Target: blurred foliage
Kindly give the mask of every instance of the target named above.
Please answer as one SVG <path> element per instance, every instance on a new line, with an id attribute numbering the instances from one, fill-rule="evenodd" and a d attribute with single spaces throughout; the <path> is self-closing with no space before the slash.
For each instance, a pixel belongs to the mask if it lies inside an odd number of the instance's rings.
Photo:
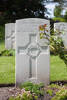
<path id="1" fill-rule="evenodd" d="M 35 84 L 31 82 L 26 82 L 20 86 L 22 90 L 22 93 L 20 94 L 17 95 L 19 96 L 11 97 L 10 96 L 9 100 L 38 100 L 38 98 L 40 98 L 44 96 L 44 87 L 43 83 L 37 84 Z"/>
<path id="2" fill-rule="evenodd" d="M 51 89 L 49 89 L 45 92 L 51 96 L 53 95 L 53 90 Z"/>
<path id="3" fill-rule="evenodd" d="M 48 87 L 52 89 L 60 89 L 60 86 L 57 84 L 50 84 Z"/>
<path id="4" fill-rule="evenodd" d="M 54 18 L 53 19 L 54 21 L 67 22 L 67 12 L 65 9 L 65 6 L 63 5 L 66 5 L 64 0 L 60 0 L 60 3 L 59 1 L 58 5 L 55 6 L 54 11 Z M 64 9 L 66 12 L 64 13 L 63 14 Z M 67 2 L 66 1 L 66 3 L 67 3 Z"/>
<path id="5" fill-rule="evenodd" d="M 67 100 L 67 89 L 63 88 L 57 92 L 56 91 L 56 95 L 50 100 Z"/>
<path id="6" fill-rule="evenodd" d="M 62 6 L 58 5 L 56 5 L 54 11 L 54 16 L 57 17 L 61 17 L 62 10 L 63 10 Z"/>
<path id="7" fill-rule="evenodd" d="M 58 55 L 64 62 L 67 66 L 67 49 L 64 45 L 62 38 L 62 37 L 64 33 L 65 32 L 59 32 L 61 31 L 57 30 L 53 33 L 50 35 L 48 34 L 47 25 L 46 24 L 44 25 L 39 26 L 40 34 L 40 39 L 46 39 L 46 41 L 47 39 L 46 44 L 50 46 L 50 49 L 51 53 L 55 54 L 53 55 Z"/>
<path id="8" fill-rule="evenodd" d="M 50 41 L 49 39 L 50 43 L 50 47 L 51 53 L 55 54 L 53 55 L 58 55 L 64 62 L 67 66 L 67 49 L 64 45 L 61 35 L 63 34 L 61 31 L 61 34 L 58 30 L 58 32 L 53 34 L 50 36 Z"/>
<path id="9" fill-rule="evenodd" d="M 0 51 L 0 56 L 15 56 L 15 51 L 13 50 L 2 50 L 4 51 Z"/>
<path id="10" fill-rule="evenodd" d="M 50 48 L 51 52 L 55 55 L 57 55 L 63 60 L 66 65 L 67 65 L 67 51 L 64 45 L 63 41 L 61 37 L 59 37 L 52 35 L 50 38 Z"/>
<path id="11" fill-rule="evenodd" d="M 67 12 L 66 10 L 64 17 L 64 18 L 67 23 Z"/>
<path id="12" fill-rule="evenodd" d="M 31 91 L 29 92 L 34 93 L 38 96 L 43 96 L 44 94 L 44 88 L 43 90 L 44 84 L 42 83 L 38 84 L 34 84 L 31 82 L 26 82 L 19 87 L 24 88 L 25 88 L 26 91 Z"/>
<path id="13" fill-rule="evenodd" d="M 27 94 L 27 92 L 24 93 L 18 96 L 14 97 L 11 97 L 7 100 L 33 100 L 33 96 L 31 95 L 33 94 Z M 34 100 L 38 100 L 36 99 L 34 99 Z M 28 97 L 28 95 L 29 95 L 29 96 Z"/>
<path id="14" fill-rule="evenodd" d="M 43 0 L 1 0 L 0 3 L 0 9 L 1 7 L 0 12 L 0 24 L 4 24 L 8 22 L 15 22 L 16 19 L 29 18 L 33 18 L 37 17 L 40 18 L 44 18 L 45 13 L 43 13 L 47 11 L 46 10 L 45 6 L 43 2 L 45 1 Z"/>
<path id="15" fill-rule="evenodd" d="M 3 25 L 1 25 L 0 28 L 0 41 L 5 39 L 5 29 Z"/>

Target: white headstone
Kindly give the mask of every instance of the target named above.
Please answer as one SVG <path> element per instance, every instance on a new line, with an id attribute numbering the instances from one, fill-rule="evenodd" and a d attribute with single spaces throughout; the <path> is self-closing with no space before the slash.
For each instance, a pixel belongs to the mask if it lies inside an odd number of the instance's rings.
<path id="1" fill-rule="evenodd" d="M 48 29 L 47 34 L 50 34 L 50 22 L 48 20 L 44 19 L 32 18 L 28 18 L 30 19 L 26 19 L 18 20 L 16 22 L 16 29 L 15 27 L 16 31 L 16 85 L 20 84 L 26 81 L 38 82 L 42 82 L 46 85 L 49 84 L 49 77 L 50 67 L 49 69 L 50 63 L 50 56 L 49 47 L 47 44 L 46 46 L 45 39 L 40 39 L 40 35 L 39 26 L 42 25 L 47 24 L 46 30 L 47 28 L 47 31 Z"/>
<path id="2" fill-rule="evenodd" d="M 63 22 L 57 22 L 59 23 L 54 23 L 54 30 L 57 31 L 61 32 L 63 34 L 61 34 L 65 47 L 67 47 L 67 23 Z"/>
<path id="3" fill-rule="evenodd" d="M 7 23 L 9 24 L 5 24 L 5 48 L 8 49 L 15 49 L 15 23 Z"/>

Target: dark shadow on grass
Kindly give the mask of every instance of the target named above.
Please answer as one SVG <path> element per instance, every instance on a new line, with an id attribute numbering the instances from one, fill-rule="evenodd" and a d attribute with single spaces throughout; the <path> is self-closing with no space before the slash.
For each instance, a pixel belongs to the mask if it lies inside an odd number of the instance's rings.
<path id="1" fill-rule="evenodd" d="M 14 87 L 16 85 L 13 83 L 9 84 L 0 84 L 0 88 L 3 87 Z"/>
<path id="2" fill-rule="evenodd" d="M 59 80 L 57 81 L 51 81 L 50 84 L 54 84 L 63 85 L 67 84 L 67 80 L 63 80 L 65 81 L 61 80 L 61 81 Z"/>

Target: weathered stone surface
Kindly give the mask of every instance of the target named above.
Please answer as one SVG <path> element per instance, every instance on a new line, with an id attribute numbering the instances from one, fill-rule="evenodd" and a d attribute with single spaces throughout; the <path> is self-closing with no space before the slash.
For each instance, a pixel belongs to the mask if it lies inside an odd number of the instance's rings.
<path id="1" fill-rule="evenodd" d="M 5 24 L 5 48 L 8 49 L 15 49 L 15 23 L 7 23 L 9 24 Z"/>
<path id="2" fill-rule="evenodd" d="M 61 36 L 63 40 L 65 47 L 67 47 L 67 23 L 63 22 L 57 22 L 59 23 L 54 23 L 54 30 L 56 31 L 57 30 L 62 33 Z"/>
<path id="3" fill-rule="evenodd" d="M 40 39 L 40 35 L 39 26 L 42 25 L 47 24 L 47 27 L 46 28 L 48 29 L 47 34 L 50 34 L 50 24 L 49 20 L 34 18 L 30 18 L 28 19 L 17 20 L 16 22 L 16 26 L 15 28 L 16 34 L 16 85 L 22 83 L 26 81 L 30 81 L 28 80 L 35 82 L 44 82 L 45 85 L 49 84 L 49 79 L 50 67 L 49 69 L 50 63 L 50 59 L 49 55 L 50 57 L 49 47 L 50 46 L 46 45 L 46 41 L 48 40 L 44 39 Z"/>

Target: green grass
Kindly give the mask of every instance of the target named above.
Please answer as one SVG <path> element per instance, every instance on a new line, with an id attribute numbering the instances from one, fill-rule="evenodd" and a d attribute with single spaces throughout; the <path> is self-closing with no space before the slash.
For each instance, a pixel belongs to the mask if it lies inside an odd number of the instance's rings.
<path id="1" fill-rule="evenodd" d="M 60 17 L 54 17 L 53 20 L 56 21 L 65 22 L 65 19 Z"/>
<path id="2" fill-rule="evenodd" d="M 15 57 L 13 56 L 9 57 L 3 56 L 4 57 L 0 57 L 0 84 L 5 84 L 3 83 L 7 84 L 11 83 L 15 83 Z"/>
<path id="3" fill-rule="evenodd" d="M 0 56 L 0 84 L 8 84 L 15 83 L 15 56 Z M 5 48 L 4 41 L 0 41 L 0 52 L 4 50 Z"/>
<path id="4" fill-rule="evenodd" d="M 50 80 L 53 81 L 63 80 L 67 80 L 67 68 L 63 61 L 57 56 L 51 56 L 51 61 L 50 66 L 51 64 L 50 71 Z"/>

